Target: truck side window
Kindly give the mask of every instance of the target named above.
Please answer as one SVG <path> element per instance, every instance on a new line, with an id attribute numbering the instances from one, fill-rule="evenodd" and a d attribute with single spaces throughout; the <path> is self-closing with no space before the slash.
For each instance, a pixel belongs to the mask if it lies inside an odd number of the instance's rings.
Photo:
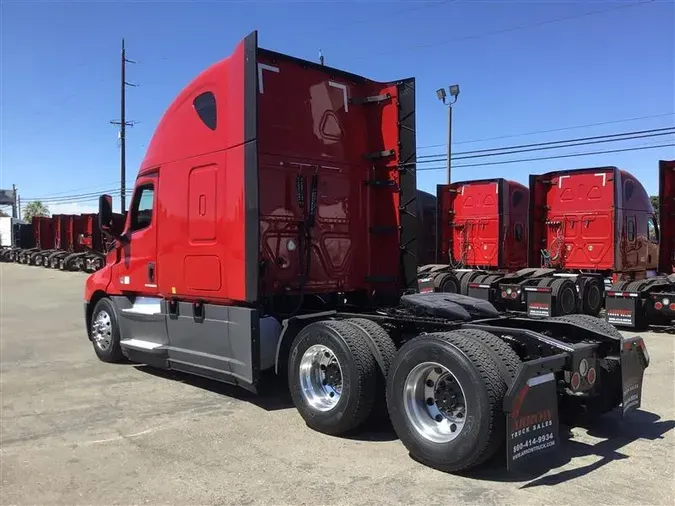
<path id="1" fill-rule="evenodd" d="M 214 94 L 208 91 L 197 96 L 193 101 L 193 105 L 201 121 L 211 130 L 216 130 L 217 124 L 217 117 L 216 100 Z"/>
<path id="2" fill-rule="evenodd" d="M 655 221 L 653 217 L 648 218 L 648 237 L 649 241 L 655 243 L 659 244 L 659 235 L 658 228 Z"/>
<path id="3" fill-rule="evenodd" d="M 523 227 L 521 223 L 516 223 L 514 229 L 514 233 L 515 239 L 517 242 L 521 242 L 523 238 Z"/>
<path id="4" fill-rule="evenodd" d="M 519 205 L 523 200 L 523 192 L 519 190 L 515 190 L 512 194 L 512 206 L 515 208 L 519 206 Z"/>
<path id="5" fill-rule="evenodd" d="M 627 240 L 631 242 L 635 240 L 635 223 L 633 219 L 629 219 L 627 225 Z"/>
<path id="6" fill-rule="evenodd" d="M 136 194 L 134 196 L 134 200 L 131 211 L 131 231 L 134 232 L 148 227 L 152 221 L 154 198 L 154 188 L 152 184 L 140 187 L 139 187 Z"/>

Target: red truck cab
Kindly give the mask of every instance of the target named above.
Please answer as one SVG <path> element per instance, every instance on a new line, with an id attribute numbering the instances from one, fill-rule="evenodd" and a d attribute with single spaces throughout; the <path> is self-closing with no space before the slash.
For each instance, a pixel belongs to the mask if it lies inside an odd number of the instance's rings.
<path id="1" fill-rule="evenodd" d="M 260 48 L 254 32 L 238 45 L 231 56 L 205 70 L 181 91 L 160 120 L 138 173 L 124 230 L 112 227 L 110 199 L 103 197 L 100 215 L 103 229 L 117 238 L 117 247 L 108 254 L 105 267 L 88 278 L 85 291 L 87 326 L 91 333 L 93 308 L 104 298 L 108 317 L 119 319 L 122 349 L 100 348 L 106 342 L 99 332 L 107 324 L 102 320 L 96 324 L 99 356 L 144 355 L 142 361 L 157 360 L 163 364 L 251 386 L 260 370 L 274 365 L 281 318 L 311 308 L 326 308 L 338 303 L 357 304 L 399 296 L 402 289 L 415 284 L 417 263 L 415 174 L 408 166 L 415 161 L 414 79 L 383 83 Z"/>

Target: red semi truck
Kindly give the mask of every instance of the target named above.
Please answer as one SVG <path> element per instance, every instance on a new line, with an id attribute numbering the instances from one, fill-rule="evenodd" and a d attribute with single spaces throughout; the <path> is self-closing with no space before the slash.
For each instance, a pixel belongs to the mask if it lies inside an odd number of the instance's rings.
<path id="1" fill-rule="evenodd" d="M 635 328 L 643 328 L 650 324 L 670 326 L 675 318 L 675 160 L 668 161 L 662 160 L 659 163 L 659 214 L 658 223 L 650 217 L 647 222 L 636 219 L 636 226 L 628 229 L 627 238 L 635 237 L 635 242 L 626 244 L 624 256 L 635 259 L 647 257 L 650 262 L 648 276 L 639 271 L 636 276 L 626 275 L 620 277 L 607 292 L 605 301 L 606 313 L 606 320 L 614 325 Z M 658 266 L 659 275 L 653 275 L 651 268 Z M 658 262 L 654 261 L 658 254 Z"/>
<path id="2" fill-rule="evenodd" d="M 488 300 L 501 310 L 519 303 L 510 297 L 502 298 L 498 289 L 498 283 L 507 277 L 513 281 L 531 274 L 535 270 L 523 271 L 527 266 L 528 205 L 529 189 L 517 182 L 500 178 L 459 182 L 437 186 L 437 237 L 438 263 L 421 266 L 419 270 L 420 278 L 431 282 L 429 286 L 440 292 L 458 293 Z"/>
<path id="3" fill-rule="evenodd" d="M 294 404 L 309 427 L 335 436 L 355 430 L 367 420 L 387 412 L 399 437 L 414 457 L 440 470 L 456 471 L 481 465 L 505 446 L 509 468 L 559 447 L 558 417 L 579 409 L 599 414 L 621 405 L 625 414 L 639 408 L 643 373 L 649 359 L 642 338 L 624 338 L 607 322 L 581 314 L 545 320 L 500 317 L 489 303 L 457 294 L 416 293 L 419 223 L 416 216 L 415 135 L 415 79 L 379 82 L 258 47 L 256 31 L 239 43 L 231 56 L 206 69 L 179 94 L 159 122 L 139 171 L 124 229 L 113 225 L 111 196 L 100 196 L 100 228 L 117 242 L 102 269 L 88 276 L 84 292 L 86 329 L 96 355 L 106 363 L 127 360 L 198 375 L 259 391 L 267 378 L 278 378 L 288 384 Z"/>
<path id="4" fill-rule="evenodd" d="M 656 271 L 658 259 L 658 239 L 652 235 L 645 241 L 634 230 L 654 230 L 656 221 L 649 197 L 639 181 L 627 172 L 611 166 L 551 172 L 530 177 L 529 189 L 507 180 L 470 181 L 439 186 L 439 220 L 443 237 L 440 257 L 450 264 L 421 268 L 422 277 L 432 275 L 438 290 L 449 290 L 489 300 L 501 310 L 526 310 L 529 316 L 549 316 L 582 313 L 596 316 L 602 308 L 605 288 L 619 277 L 643 278 Z M 452 261 L 458 262 L 459 269 L 453 269 Z"/>
<path id="5" fill-rule="evenodd" d="M 36 265 L 37 258 L 40 257 L 40 262 L 42 262 L 41 253 L 45 251 L 53 251 L 55 246 L 56 238 L 55 224 L 52 218 L 48 217 L 33 217 L 32 221 L 33 231 L 35 239 L 35 247 L 17 252 L 15 256 L 12 260 L 25 264 Z"/>

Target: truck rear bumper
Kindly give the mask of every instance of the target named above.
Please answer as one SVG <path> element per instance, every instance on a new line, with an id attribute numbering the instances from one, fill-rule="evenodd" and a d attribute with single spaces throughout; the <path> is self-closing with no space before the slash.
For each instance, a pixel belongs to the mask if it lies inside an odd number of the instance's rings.
<path id="1" fill-rule="evenodd" d="M 558 449 L 560 445 L 558 402 L 559 390 L 557 373 L 563 371 L 569 363 L 571 356 L 567 352 L 555 355 L 541 358 L 524 363 L 504 398 L 503 409 L 506 416 L 506 434 L 507 468 L 512 469 L 517 468 L 534 459 Z M 641 405 L 642 386 L 644 371 L 649 364 L 649 358 L 644 341 L 639 337 L 622 339 L 619 358 L 621 365 L 622 411 L 624 416 L 638 409 Z M 603 395 L 611 395 L 613 392 L 604 392 Z"/>

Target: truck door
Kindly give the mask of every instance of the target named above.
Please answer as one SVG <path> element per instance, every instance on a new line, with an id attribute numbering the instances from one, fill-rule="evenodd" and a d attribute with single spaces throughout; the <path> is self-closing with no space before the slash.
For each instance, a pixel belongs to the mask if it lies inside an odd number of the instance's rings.
<path id="1" fill-rule="evenodd" d="M 112 280 L 122 292 L 129 292 L 141 295 L 152 295 L 157 293 L 157 224 L 156 199 L 158 178 L 156 174 L 138 178 L 130 206 L 125 233 L 125 240 L 120 261 L 116 266 Z"/>

